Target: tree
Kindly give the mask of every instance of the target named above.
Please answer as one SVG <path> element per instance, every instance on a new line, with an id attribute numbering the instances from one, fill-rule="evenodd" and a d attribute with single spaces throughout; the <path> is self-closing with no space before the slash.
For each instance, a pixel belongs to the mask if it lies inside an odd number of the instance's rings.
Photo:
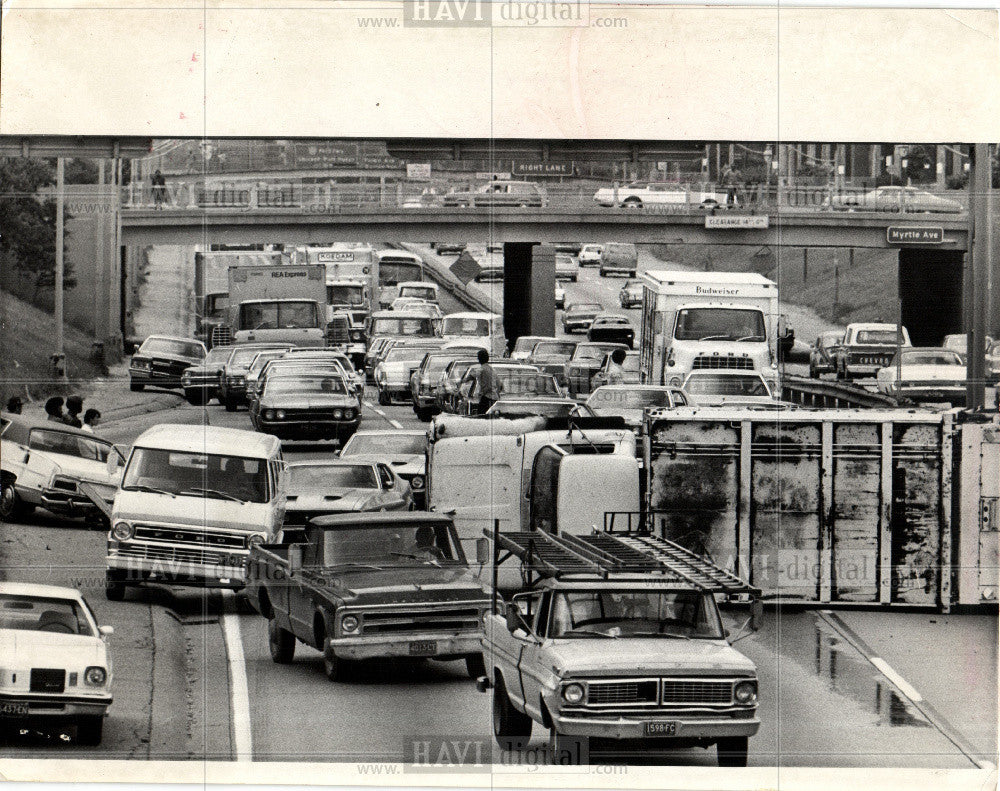
<path id="1" fill-rule="evenodd" d="M 33 287 L 33 301 L 37 301 L 42 291 L 53 287 L 55 270 L 55 229 L 56 203 L 54 199 L 40 194 L 39 190 L 54 184 L 55 176 L 53 167 L 46 161 L 27 158 L 0 158 L 0 254 L 6 265 L 11 266 L 21 280 Z M 72 275 L 72 267 L 66 262 L 63 284 L 68 290 L 77 284 Z M 70 219 L 69 213 L 64 213 L 64 223 Z"/>

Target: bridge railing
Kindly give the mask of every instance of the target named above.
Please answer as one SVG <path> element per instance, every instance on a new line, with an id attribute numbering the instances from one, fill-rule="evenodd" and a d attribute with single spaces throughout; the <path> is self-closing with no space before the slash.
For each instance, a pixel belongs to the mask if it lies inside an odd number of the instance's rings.
<path id="1" fill-rule="evenodd" d="M 525 196 L 523 210 L 573 213 L 598 211 L 631 212 L 659 215 L 695 215 L 731 211 L 769 213 L 784 211 L 808 211 L 831 212 L 858 211 L 895 213 L 904 212 L 938 212 L 956 214 L 966 210 L 965 195 L 958 191 L 944 196 L 918 190 L 914 193 L 898 188 L 872 189 L 832 184 L 763 184 L 726 187 L 709 184 L 678 184 L 677 189 L 652 193 L 637 202 L 623 186 L 606 188 L 598 202 L 595 187 L 591 184 L 553 184 L 546 188 L 539 199 Z M 418 193 L 410 184 L 341 185 L 328 183 L 173 180 L 158 188 L 143 182 L 122 187 L 121 202 L 123 210 L 185 210 L 216 209 L 272 212 L 283 211 L 326 213 L 355 210 L 456 211 L 506 207 L 516 203 L 508 198 L 475 197 L 471 207 L 449 194 L 426 189 Z"/>

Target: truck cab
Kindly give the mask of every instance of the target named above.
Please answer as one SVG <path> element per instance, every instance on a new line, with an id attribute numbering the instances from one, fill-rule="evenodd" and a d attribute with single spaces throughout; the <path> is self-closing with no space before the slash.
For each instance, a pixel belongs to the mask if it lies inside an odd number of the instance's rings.
<path id="1" fill-rule="evenodd" d="M 699 272 L 662 270 L 644 272 L 641 341 L 641 369 L 645 374 L 644 383 L 679 387 L 691 371 L 706 369 L 753 370 L 761 374 L 773 390 L 779 391 L 778 339 L 788 332 L 779 313 L 777 284 L 755 273 Z"/>
<path id="2" fill-rule="evenodd" d="M 158 579 L 169 584 L 240 589 L 246 582 L 246 564 L 249 548 L 277 532 L 284 518 L 287 468 L 282 458 L 280 442 L 274 437 L 247 431 L 209 426 L 161 424 L 147 430 L 135 441 L 111 509 L 106 558 L 107 599 L 121 602 L 127 587 Z"/>
<path id="3" fill-rule="evenodd" d="M 548 729 L 551 761 L 557 764 L 586 762 L 594 738 L 610 743 L 614 751 L 716 746 L 720 766 L 747 766 L 749 738 L 758 732 L 758 679 L 755 664 L 730 644 L 743 634 L 730 634 L 723 626 L 715 596 L 749 601 L 758 592 L 734 576 L 673 543 L 644 532 L 597 531 L 587 536 L 556 537 L 534 531 L 495 534 L 497 547 L 519 559 L 527 585 L 502 607 L 498 602 L 487 621 L 483 639 L 486 673 L 478 687 L 493 690 L 493 729 L 497 743 L 506 750 L 526 746 L 535 722 Z M 755 606 L 740 632 L 755 629 L 760 610 Z"/>

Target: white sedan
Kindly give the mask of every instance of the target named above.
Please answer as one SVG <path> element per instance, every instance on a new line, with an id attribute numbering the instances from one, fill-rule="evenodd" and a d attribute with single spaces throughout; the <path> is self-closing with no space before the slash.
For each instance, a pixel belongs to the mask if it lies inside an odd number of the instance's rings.
<path id="1" fill-rule="evenodd" d="M 96 745 L 101 742 L 104 719 L 112 700 L 112 665 L 106 639 L 114 631 L 110 626 L 98 626 L 90 608 L 79 592 L 70 588 L 15 582 L 0 582 L 0 723 L 15 728 L 70 724 L 76 726 L 76 739 L 80 744 Z"/>
<path id="2" fill-rule="evenodd" d="M 876 372 L 876 381 L 879 392 L 916 401 L 933 401 L 957 403 L 965 403 L 967 370 L 958 352 L 936 347 L 912 347 L 900 350 L 900 357 Z"/>
<path id="3" fill-rule="evenodd" d="M 723 370 L 696 370 L 689 373 L 683 384 L 683 390 L 696 400 L 699 406 L 738 405 L 742 406 L 761 405 L 772 405 L 776 400 L 776 396 L 760 373 L 753 371 Z"/>

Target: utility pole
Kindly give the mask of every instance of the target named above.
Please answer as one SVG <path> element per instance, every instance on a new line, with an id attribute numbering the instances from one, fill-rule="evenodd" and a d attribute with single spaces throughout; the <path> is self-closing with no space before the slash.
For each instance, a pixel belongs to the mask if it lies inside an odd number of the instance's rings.
<path id="1" fill-rule="evenodd" d="M 967 299 L 964 311 L 967 337 L 967 384 L 966 407 L 970 409 L 981 409 L 985 404 L 985 338 L 989 266 L 989 196 L 991 185 L 991 164 L 988 144 L 976 144 L 970 148 L 971 171 L 969 182 L 970 217 L 970 249 L 966 271 L 967 282 L 963 291 Z"/>
<path id="2" fill-rule="evenodd" d="M 63 286 L 64 274 L 64 203 L 65 195 L 64 172 L 64 157 L 57 157 L 57 171 L 55 249 L 54 298 L 54 313 L 56 336 L 56 348 L 52 358 L 53 369 L 55 378 L 62 381 L 66 380 L 66 373 L 64 343 L 64 290 Z"/>

